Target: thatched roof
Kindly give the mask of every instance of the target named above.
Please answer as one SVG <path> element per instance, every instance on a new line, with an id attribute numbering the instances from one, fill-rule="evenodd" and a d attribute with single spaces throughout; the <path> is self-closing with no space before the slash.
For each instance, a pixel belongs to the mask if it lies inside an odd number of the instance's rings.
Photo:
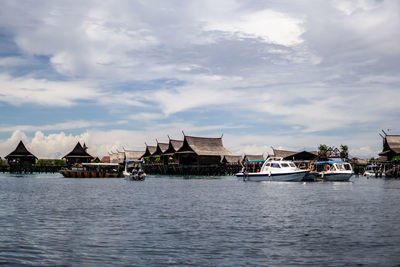
<path id="1" fill-rule="evenodd" d="M 143 157 L 146 157 L 151 156 L 156 152 L 157 146 L 150 146 L 146 145 L 146 149 L 144 155 L 143 153 Z"/>
<path id="2" fill-rule="evenodd" d="M 72 151 L 63 157 L 64 158 L 88 158 L 93 159 L 94 157 L 87 153 L 86 150 L 87 149 L 84 149 L 80 143 L 79 141 Z"/>
<path id="3" fill-rule="evenodd" d="M 263 161 L 265 160 L 263 155 L 245 155 L 248 161 Z"/>
<path id="4" fill-rule="evenodd" d="M 386 135 L 384 142 L 384 151 L 380 153 L 378 154 L 382 156 L 383 156 L 390 153 L 400 154 L 400 135 Z"/>
<path id="5" fill-rule="evenodd" d="M 145 151 L 137 151 L 125 150 L 125 154 L 126 160 L 138 160 L 142 158 L 145 153 Z"/>
<path id="6" fill-rule="evenodd" d="M 165 153 L 162 154 L 172 154 L 179 150 L 183 145 L 184 141 L 180 140 L 176 140 L 170 139 L 169 141 L 167 150 L 163 152 Z"/>
<path id="7" fill-rule="evenodd" d="M 222 158 L 221 161 L 222 163 L 235 164 L 239 163 L 240 162 L 242 157 L 240 156 L 242 155 L 225 155 L 220 157 Z"/>
<path id="8" fill-rule="evenodd" d="M 167 151 L 169 147 L 169 143 L 161 143 L 157 142 L 156 151 L 152 154 L 155 155 L 160 155 L 164 153 L 166 152 L 164 151 Z"/>
<path id="9" fill-rule="evenodd" d="M 281 157 L 285 159 L 302 158 L 308 158 L 312 159 L 317 157 L 318 156 L 318 152 L 316 151 L 299 151 L 301 152 L 283 150 L 273 149 L 274 155 L 276 157 Z"/>
<path id="10" fill-rule="evenodd" d="M 231 155 L 231 152 L 226 149 L 223 145 L 222 141 L 222 137 L 216 138 L 202 137 L 184 136 L 184 142 L 181 148 L 176 153 L 194 153 L 200 156 L 214 156 Z"/>
<path id="11" fill-rule="evenodd" d="M 6 159 L 16 157 L 30 157 L 38 159 L 37 158 L 37 157 L 32 154 L 32 153 L 28 151 L 22 141 L 23 140 L 21 140 L 14 151 L 13 151 L 5 157 Z"/>

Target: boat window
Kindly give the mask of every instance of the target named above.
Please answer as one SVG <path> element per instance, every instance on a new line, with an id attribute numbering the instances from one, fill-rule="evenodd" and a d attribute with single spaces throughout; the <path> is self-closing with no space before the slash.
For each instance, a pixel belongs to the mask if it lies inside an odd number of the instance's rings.
<path id="1" fill-rule="evenodd" d="M 335 164 L 336 168 L 336 169 L 342 171 L 346 169 L 344 167 L 343 164 Z"/>
<path id="2" fill-rule="evenodd" d="M 270 167 L 270 163 L 268 163 L 267 162 L 266 167 Z"/>
<path id="3" fill-rule="evenodd" d="M 293 163 L 289 163 L 290 167 L 295 167 L 297 166 Z"/>
<path id="4" fill-rule="evenodd" d="M 280 165 L 277 163 L 271 163 L 271 167 L 276 168 L 280 168 Z"/>
<path id="5" fill-rule="evenodd" d="M 282 168 L 286 168 L 290 166 L 286 163 L 281 163 Z"/>
<path id="6" fill-rule="evenodd" d="M 344 168 L 347 170 L 351 170 L 351 165 L 349 164 L 344 164 Z"/>

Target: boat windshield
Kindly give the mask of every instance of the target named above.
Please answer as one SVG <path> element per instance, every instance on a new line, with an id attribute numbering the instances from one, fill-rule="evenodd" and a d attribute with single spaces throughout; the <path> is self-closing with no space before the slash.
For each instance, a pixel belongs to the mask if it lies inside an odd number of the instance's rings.
<path id="1" fill-rule="evenodd" d="M 345 164 L 339 163 L 341 164 L 335 164 L 337 170 L 341 171 L 350 170 L 351 170 L 351 168 L 349 164 Z"/>
<path id="2" fill-rule="evenodd" d="M 281 168 L 279 164 L 280 163 L 271 163 L 271 167 L 274 168 Z"/>
<path id="3" fill-rule="evenodd" d="M 296 165 L 293 163 L 289 163 L 290 167 L 294 167 L 295 169 Z"/>
<path id="4" fill-rule="evenodd" d="M 343 164 L 345 169 L 348 170 L 352 170 L 351 165 L 347 163 L 345 164 Z"/>

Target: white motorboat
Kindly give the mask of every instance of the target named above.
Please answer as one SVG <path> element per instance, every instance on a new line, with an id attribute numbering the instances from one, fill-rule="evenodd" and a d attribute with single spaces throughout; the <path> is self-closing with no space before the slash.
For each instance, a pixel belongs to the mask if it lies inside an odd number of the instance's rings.
<path id="1" fill-rule="evenodd" d="M 341 181 L 345 182 L 349 181 L 351 177 L 354 173 L 350 164 L 346 162 L 342 161 L 323 161 L 319 162 L 315 162 L 314 164 L 316 173 L 317 173 L 317 178 L 321 179 L 324 181 Z"/>
<path id="2" fill-rule="evenodd" d="M 364 171 L 363 176 L 368 177 L 380 177 L 384 176 L 384 174 L 378 165 L 367 165 Z"/>
<path id="3" fill-rule="evenodd" d="M 145 180 L 146 175 L 142 168 L 142 161 L 140 160 L 126 160 L 125 163 L 125 168 L 123 172 L 124 177 L 128 180 L 141 181 Z"/>
<path id="4" fill-rule="evenodd" d="M 245 181 L 286 181 L 286 182 L 290 181 L 297 182 L 302 181 L 305 175 L 309 173 L 309 170 L 302 170 L 296 167 L 296 166 L 292 161 L 284 160 L 280 157 L 269 157 L 264 163 L 261 168 L 259 172 L 246 172 L 246 162 L 243 163 L 244 167 L 242 172 L 236 174 L 237 177 L 242 179 Z"/>

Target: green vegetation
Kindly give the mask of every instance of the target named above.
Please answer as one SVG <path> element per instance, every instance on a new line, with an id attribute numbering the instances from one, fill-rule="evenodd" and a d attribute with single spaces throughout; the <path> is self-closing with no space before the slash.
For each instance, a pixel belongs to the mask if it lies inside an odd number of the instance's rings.
<path id="1" fill-rule="evenodd" d="M 347 159 L 348 157 L 348 146 L 346 145 L 341 145 L 340 148 L 340 157 L 343 159 Z"/>
<path id="2" fill-rule="evenodd" d="M 66 166 L 66 162 L 65 160 L 57 159 L 39 159 L 36 163 L 35 165 L 38 166 Z"/>
<path id="3" fill-rule="evenodd" d="M 324 160 L 328 159 L 328 149 L 327 145 L 323 144 L 321 144 L 318 149 L 318 155 L 319 159 Z"/>
<path id="4" fill-rule="evenodd" d="M 392 159 L 392 161 L 400 161 L 400 155 L 396 155 L 398 156 L 394 156 Z"/>

